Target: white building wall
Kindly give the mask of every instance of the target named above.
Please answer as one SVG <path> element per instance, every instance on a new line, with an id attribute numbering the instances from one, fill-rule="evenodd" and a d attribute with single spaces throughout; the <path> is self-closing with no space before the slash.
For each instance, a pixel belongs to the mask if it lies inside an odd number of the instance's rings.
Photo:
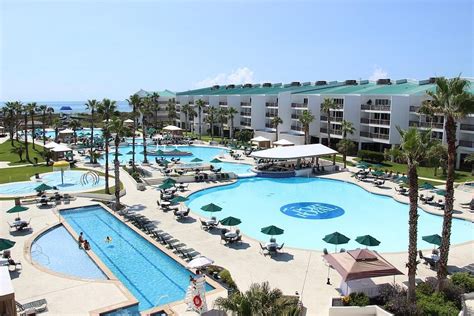
<path id="1" fill-rule="evenodd" d="M 410 103 L 409 96 L 405 95 L 399 95 L 391 97 L 390 125 L 390 134 L 389 143 L 393 145 L 394 144 L 400 144 L 401 139 L 400 134 L 398 131 L 397 126 L 404 130 L 408 129 L 409 115 L 409 109 Z M 390 98 L 390 96 L 383 96 L 382 98 Z"/>

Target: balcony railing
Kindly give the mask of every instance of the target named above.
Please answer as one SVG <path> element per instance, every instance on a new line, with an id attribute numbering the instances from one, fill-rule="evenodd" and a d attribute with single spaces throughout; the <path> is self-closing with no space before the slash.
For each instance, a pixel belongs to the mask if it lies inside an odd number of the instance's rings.
<path id="1" fill-rule="evenodd" d="M 222 106 L 227 106 L 228 103 L 226 102 L 221 102 L 223 101 L 219 102 L 219 105 Z"/>
<path id="2" fill-rule="evenodd" d="M 242 111 L 241 110 L 240 115 L 245 116 L 251 116 L 251 112 L 247 111 Z"/>
<path id="3" fill-rule="evenodd" d="M 430 128 L 443 129 L 444 125 L 443 123 L 428 122 L 410 121 L 409 122 L 409 126 L 411 127 L 415 127 Z"/>
<path id="4" fill-rule="evenodd" d="M 240 124 L 242 126 L 246 126 L 250 127 L 251 126 L 251 122 L 241 121 Z"/>
<path id="5" fill-rule="evenodd" d="M 410 112 L 418 112 L 420 108 L 420 106 L 410 106 L 409 109 Z"/>
<path id="6" fill-rule="evenodd" d="M 372 138 L 388 140 L 389 139 L 389 135 L 387 134 L 374 133 L 361 131 L 360 134 L 361 137 Z"/>
<path id="7" fill-rule="evenodd" d="M 265 114 L 265 117 L 274 117 L 278 116 L 278 113 L 268 112 Z"/>
<path id="8" fill-rule="evenodd" d="M 390 120 L 376 119 L 365 118 L 361 118 L 360 121 L 360 123 L 365 124 L 385 125 L 389 126 L 390 124 Z"/>
<path id="9" fill-rule="evenodd" d="M 474 131 L 474 124 L 461 124 L 460 127 L 461 130 L 470 131 Z"/>
<path id="10" fill-rule="evenodd" d="M 474 143 L 473 141 L 459 140 L 459 146 L 471 148 L 474 148 Z"/>
<path id="11" fill-rule="evenodd" d="M 337 117 L 331 116 L 330 119 L 331 122 L 341 122 L 343 121 L 343 117 Z M 327 122 L 327 116 L 321 115 L 320 118 L 321 121 L 326 122 Z"/>
<path id="12" fill-rule="evenodd" d="M 266 102 L 265 105 L 267 107 L 278 107 L 278 104 L 275 102 Z"/>
<path id="13" fill-rule="evenodd" d="M 330 134 L 338 135 L 342 135 L 342 130 L 334 129 L 330 129 Z M 326 128 L 320 128 L 320 132 L 322 133 L 326 133 L 327 135 L 328 129 Z"/>
<path id="14" fill-rule="evenodd" d="M 251 103 L 249 102 L 241 102 L 240 105 L 242 106 L 246 106 L 250 107 L 251 105 Z"/>
<path id="15" fill-rule="evenodd" d="M 291 129 L 295 131 L 303 131 L 303 127 L 299 125 L 291 125 Z"/>
<path id="16" fill-rule="evenodd" d="M 291 114 L 291 118 L 294 119 L 299 119 L 300 115 L 296 114 Z"/>
<path id="17" fill-rule="evenodd" d="M 362 104 L 361 106 L 361 110 L 379 111 L 390 111 L 391 108 L 390 105 L 374 105 Z"/>
<path id="18" fill-rule="evenodd" d="M 291 103 L 291 107 L 294 108 L 307 108 L 307 104 L 303 103 Z"/>

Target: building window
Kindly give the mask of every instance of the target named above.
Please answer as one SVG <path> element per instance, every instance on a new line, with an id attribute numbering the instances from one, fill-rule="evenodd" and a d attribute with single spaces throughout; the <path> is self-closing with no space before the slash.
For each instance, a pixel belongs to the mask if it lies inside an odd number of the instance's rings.
<path id="1" fill-rule="evenodd" d="M 390 100 L 388 99 L 375 99 L 375 105 L 390 105 Z"/>

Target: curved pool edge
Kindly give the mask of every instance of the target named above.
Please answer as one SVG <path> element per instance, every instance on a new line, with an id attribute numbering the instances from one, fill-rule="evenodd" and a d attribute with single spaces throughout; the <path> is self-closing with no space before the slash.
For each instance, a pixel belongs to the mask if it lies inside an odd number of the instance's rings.
<path id="1" fill-rule="evenodd" d="M 353 185 L 355 185 L 363 189 L 368 193 L 382 196 L 391 197 L 394 201 L 402 204 L 409 205 L 409 202 L 402 201 L 397 199 L 393 196 L 388 194 L 382 194 L 375 192 L 370 191 L 355 182 L 352 182 L 339 179 L 327 178 L 328 177 L 315 176 L 314 178 L 318 178 L 328 180 L 343 182 Z M 210 189 L 215 188 L 228 186 L 232 185 L 236 183 L 240 180 L 248 180 L 249 178 L 234 179 L 232 182 L 226 183 L 215 183 L 210 186 L 202 188 L 196 190 L 183 195 L 188 198 L 194 194 Z M 297 247 L 285 246 L 286 249 L 291 249 L 301 251 L 306 251 L 310 252 L 323 253 L 323 251 L 312 249 Z M 406 254 L 408 251 L 388 251 L 377 251 L 377 249 L 372 249 L 380 253 L 392 255 Z M 451 247 L 455 247 L 467 245 L 471 243 L 474 245 L 474 240 L 470 240 L 461 243 L 451 244 Z M 254 238 L 248 235 L 244 232 L 241 234 L 252 241 L 258 243 L 263 241 Z M 439 214 L 428 211 L 418 206 L 420 208 L 427 213 L 438 216 L 443 216 L 443 214 Z M 198 218 L 202 215 L 191 209 L 190 210 L 193 214 Z M 418 250 L 425 251 L 431 251 L 433 248 L 418 248 Z M 457 219 L 466 221 L 470 223 L 474 222 L 467 219 L 456 217 Z M 267 180 L 272 180 L 272 178 L 260 178 Z M 300 177 L 303 178 L 308 178 L 306 177 Z"/>

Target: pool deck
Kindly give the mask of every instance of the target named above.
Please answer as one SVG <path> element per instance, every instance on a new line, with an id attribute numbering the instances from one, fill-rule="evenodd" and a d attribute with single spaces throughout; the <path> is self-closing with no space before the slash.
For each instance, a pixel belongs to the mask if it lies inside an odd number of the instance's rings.
<path id="1" fill-rule="evenodd" d="M 288 248 L 284 248 L 284 253 L 274 259 L 259 254 L 258 241 L 245 236 L 240 246 L 229 247 L 220 243 L 220 236 L 203 231 L 200 227 L 198 215 L 191 212 L 190 220 L 183 222 L 177 222 L 171 212 L 165 213 L 157 208 L 156 201 L 159 193 L 149 187 L 144 191 L 138 191 L 132 178 L 121 169 L 121 179 L 127 192 L 121 201 L 131 208 L 157 222 L 157 226 L 204 255 L 214 259 L 216 264 L 227 268 L 241 290 L 246 290 L 251 283 L 269 281 L 271 286 L 280 288 L 284 294 L 293 295 L 298 292 L 307 311 L 306 315 L 327 315 L 332 298 L 340 296 L 337 289 L 341 281 L 340 276 L 332 270 L 330 276 L 332 285 L 326 285 L 328 269 L 321 259 L 322 252 Z M 94 281 L 69 278 L 48 272 L 32 263 L 29 259 L 28 246 L 38 233 L 57 224 L 59 220 L 56 209 L 39 209 L 35 206 L 30 206 L 29 210 L 20 214 L 22 218 L 31 219 L 33 233 L 24 235 L 11 235 L 6 221 L 12 221 L 13 215 L 2 213 L 2 221 L 0 225 L 0 236 L 17 241 L 16 246 L 11 249 L 13 259 L 22 261 L 23 269 L 19 272 L 12 275 L 17 300 L 23 303 L 37 299 L 46 298 L 48 302 L 48 312 L 44 315 L 63 315 L 68 313 L 76 315 L 88 315 L 92 311 L 101 309 L 108 306 L 123 304 L 131 299 L 127 290 L 118 281 Z M 397 185 L 389 182 L 385 183 L 387 187 L 378 188 L 371 184 L 357 181 L 347 171 L 335 174 L 325 175 L 324 177 L 355 183 L 373 193 L 389 195 L 402 202 L 407 202 L 409 198 L 396 194 L 394 189 Z M 474 240 L 466 243 L 451 246 L 449 266 L 462 267 L 474 262 Z M 472 193 L 455 190 L 457 217 L 473 221 L 473 214 L 459 204 L 471 201 Z M 405 265 L 407 258 L 406 252 L 384 253 L 384 257 L 400 270 L 406 273 Z M 417 279 L 435 276 L 436 272 L 421 263 L 418 267 Z M 79 198 L 63 208 L 68 208 L 96 204 L 87 198 Z M 218 184 L 204 183 L 190 183 L 188 194 Z M 185 311 L 185 304 L 170 306 L 178 315 L 196 315 Z M 393 277 L 372 278 L 377 283 L 393 283 Z M 442 214 L 441 210 L 425 205 L 420 205 L 425 211 Z M 0 207 L 5 210 L 13 206 L 13 201 L 0 201 Z M 407 281 L 407 275 L 395 277 L 396 282 L 402 284 Z M 216 296 L 208 297 L 208 305 L 212 308 L 212 303 Z M 427 246 L 421 250 L 428 252 L 432 249 Z M 245 159 L 238 162 L 247 162 Z"/>

